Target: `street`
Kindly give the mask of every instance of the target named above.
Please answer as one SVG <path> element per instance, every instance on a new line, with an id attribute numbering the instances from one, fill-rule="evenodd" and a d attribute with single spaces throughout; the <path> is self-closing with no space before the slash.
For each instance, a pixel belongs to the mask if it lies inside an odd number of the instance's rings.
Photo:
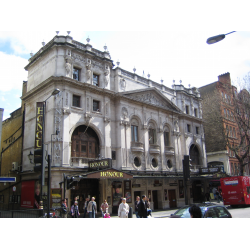
<path id="1" fill-rule="evenodd" d="M 228 207 L 227 207 L 233 218 L 250 218 L 250 207 L 246 207 L 232 208 L 230 206 Z"/>

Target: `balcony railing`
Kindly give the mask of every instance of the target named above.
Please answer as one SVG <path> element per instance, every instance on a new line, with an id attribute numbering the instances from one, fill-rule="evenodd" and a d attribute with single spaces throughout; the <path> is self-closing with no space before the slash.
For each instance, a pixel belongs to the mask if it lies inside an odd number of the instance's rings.
<path id="1" fill-rule="evenodd" d="M 174 147 L 169 146 L 165 146 L 165 155 L 174 155 Z"/>
<path id="2" fill-rule="evenodd" d="M 92 158 L 76 157 L 71 157 L 71 167 L 88 167 L 88 162 L 91 161 L 96 160 L 96 158 Z"/>
<path id="3" fill-rule="evenodd" d="M 134 152 L 143 152 L 144 150 L 144 144 L 140 142 L 131 142 L 131 150 Z"/>
<path id="4" fill-rule="evenodd" d="M 149 152 L 153 154 L 160 154 L 160 146 L 155 144 L 150 144 L 149 147 Z"/>

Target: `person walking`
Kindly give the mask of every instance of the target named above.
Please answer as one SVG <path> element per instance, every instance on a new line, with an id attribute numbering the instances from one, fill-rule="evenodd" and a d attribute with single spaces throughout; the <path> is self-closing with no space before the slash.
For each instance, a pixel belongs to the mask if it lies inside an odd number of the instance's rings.
<path id="1" fill-rule="evenodd" d="M 67 200 L 65 199 L 63 200 L 62 201 L 62 211 L 61 215 L 62 213 L 62 218 L 67 218 L 67 212 L 68 214 L 67 207 Z"/>
<path id="2" fill-rule="evenodd" d="M 136 197 L 135 206 L 135 210 L 136 218 L 140 218 L 139 214 L 138 213 L 138 208 L 140 201 L 140 197 L 138 196 Z"/>
<path id="3" fill-rule="evenodd" d="M 147 218 L 147 209 L 148 205 L 147 204 L 146 197 L 147 196 L 143 195 L 138 207 L 138 210 L 140 218 Z"/>
<path id="4" fill-rule="evenodd" d="M 73 206 L 72 204 L 71 210 L 72 218 L 78 218 L 80 215 L 78 206 L 78 202 L 76 201 L 75 201 Z"/>
<path id="5" fill-rule="evenodd" d="M 105 201 L 101 204 L 101 208 L 100 209 L 102 213 L 102 217 L 104 217 L 105 213 L 108 213 L 108 210 L 109 206 L 106 200 L 103 200 Z"/>
<path id="6" fill-rule="evenodd" d="M 89 218 L 95 218 L 95 214 L 97 213 L 97 206 L 95 201 L 95 197 L 92 197 L 92 198 L 87 207 L 87 213 L 89 214 Z"/>
<path id="7" fill-rule="evenodd" d="M 151 215 L 152 211 L 150 207 L 150 201 L 148 197 L 146 197 L 147 207 L 147 216 L 148 216 L 152 217 L 152 213 Z"/>
<path id="8" fill-rule="evenodd" d="M 83 218 L 86 218 L 87 209 L 89 202 L 89 198 L 87 198 L 89 197 L 85 198 L 84 207 L 83 206 L 84 213 Z"/>
<path id="9" fill-rule="evenodd" d="M 129 208 L 129 206 L 126 202 L 126 198 L 124 198 L 123 197 L 122 202 L 119 206 L 118 211 L 118 217 L 121 218 L 128 218 Z"/>

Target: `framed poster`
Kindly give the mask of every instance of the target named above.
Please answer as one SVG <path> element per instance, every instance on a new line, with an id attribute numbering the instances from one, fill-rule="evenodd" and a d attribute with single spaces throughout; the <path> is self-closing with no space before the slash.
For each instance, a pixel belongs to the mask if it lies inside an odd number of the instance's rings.
<path id="1" fill-rule="evenodd" d="M 124 197 L 126 198 L 126 202 L 129 203 L 133 202 L 132 201 L 131 188 L 131 181 L 124 181 L 124 185 L 125 193 Z"/>
<path id="2" fill-rule="evenodd" d="M 120 202 L 120 200 L 122 197 L 122 183 L 120 182 L 115 182 L 113 185 L 112 192 L 113 202 L 113 206 L 118 206 Z"/>

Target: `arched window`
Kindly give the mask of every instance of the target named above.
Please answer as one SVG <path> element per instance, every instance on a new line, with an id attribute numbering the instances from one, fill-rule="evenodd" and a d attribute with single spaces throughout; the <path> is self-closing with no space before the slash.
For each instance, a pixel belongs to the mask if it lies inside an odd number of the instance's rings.
<path id="1" fill-rule="evenodd" d="M 150 122 L 148 132 L 149 140 L 149 144 L 156 144 L 157 140 L 156 134 L 156 130 L 154 125 L 155 124 L 151 123 Z"/>
<path id="2" fill-rule="evenodd" d="M 167 126 L 164 130 L 164 145 L 166 146 L 170 146 L 170 134 L 169 129 Z"/>
<path id="3" fill-rule="evenodd" d="M 134 142 L 139 142 L 139 138 L 138 131 L 139 124 L 137 120 L 136 119 L 132 119 L 131 122 L 131 141 Z"/>
<path id="4" fill-rule="evenodd" d="M 200 165 L 200 154 L 198 149 L 196 145 L 192 144 L 190 148 L 189 154 L 190 156 L 191 165 Z"/>
<path id="5" fill-rule="evenodd" d="M 71 155 L 72 157 L 81 158 L 97 158 L 99 153 L 99 140 L 97 135 L 93 129 L 84 125 L 77 127 L 73 133 L 72 138 Z"/>

